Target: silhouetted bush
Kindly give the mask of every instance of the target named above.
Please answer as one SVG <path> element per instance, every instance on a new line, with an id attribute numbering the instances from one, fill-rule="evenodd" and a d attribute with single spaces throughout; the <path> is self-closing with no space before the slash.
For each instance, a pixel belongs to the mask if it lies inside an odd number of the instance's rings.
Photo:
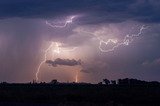
<path id="1" fill-rule="evenodd" d="M 107 79 L 103 79 L 103 82 L 107 85 L 111 82 Z"/>
<path id="2" fill-rule="evenodd" d="M 57 84 L 59 82 L 55 79 L 54 79 L 49 83 L 53 84 Z"/>

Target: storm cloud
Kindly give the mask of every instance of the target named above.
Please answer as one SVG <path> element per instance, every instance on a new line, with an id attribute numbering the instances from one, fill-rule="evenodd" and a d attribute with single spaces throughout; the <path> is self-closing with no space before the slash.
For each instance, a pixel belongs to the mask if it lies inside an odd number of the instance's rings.
<path id="1" fill-rule="evenodd" d="M 69 15 L 82 15 L 81 19 L 80 17 L 77 23 L 84 24 L 93 24 L 98 23 L 96 24 L 103 23 L 114 23 L 121 22 L 129 20 L 137 21 L 147 23 L 151 23 L 160 22 L 160 12 L 159 14 L 160 6 L 160 1 L 158 0 L 106 0 L 56 0 L 37 0 L 39 1 L 31 0 L 1 0 L 0 5 L 0 18 L 4 19 L 5 18 L 11 18 L 15 17 L 26 18 L 33 18 L 50 19 L 68 16 Z"/>
<path id="2" fill-rule="evenodd" d="M 51 60 L 47 60 L 46 63 L 53 66 L 53 67 L 57 67 L 59 65 L 72 66 L 81 65 L 82 61 L 81 63 L 81 60 L 77 60 L 73 59 L 72 60 L 68 59 L 64 59 L 58 58 L 53 61 Z"/>
<path id="3" fill-rule="evenodd" d="M 159 61 L 160 57 L 160 17 L 160 0 L 1 0 L 0 3 L 0 75 L 0 81 L 17 82 L 25 82 L 30 81 L 35 78 L 35 74 L 39 65 L 44 59 L 45 50 L 50 46 L 51 42 L 57 42 L 61 44 L 59 46 L 53 45 L 53 48 L 46 53 L 47 62 L 41 66 L 39 76 L 42 81 L 47 81 L 53 78 L 59 78 L 60 81 L 73 80 L 74 71 L 69 70 L 78 70 L 84 73 L 79 73 L 81 77 L 81 81 L 97 82 L 102 80 L 103 78 L 114 79 L 129 77 L 147 80 L 156 80 L 160 81 Z M 142 25 L 150 26 L 139 36 L 135 38 L 132 43 L 126 46 L 122 45 L 117 48 L 112 52 L 104 53 L 99 50 L 99 40 L 96 38 L 99 37 L 105 41 L 109 39 L 116 39 L 121 42 L 127 34 L 137 34 Z M 76 16 L 72 23 L 67 24 L 65 28 L 53 28 L 45 24 L 45 20 L 54 24 L 62 22 L 62 25 L 70 16 Z M 58 50 L 59 54 L 55 54 L 54 50 Z M 85 32 L 85 31 L 96 34 L 97 36 Z M 55 68 L 49 68 L 46 64 L 50 65 Z M 103 48 L 104 49 L 108 48 L 104 43 Z M 59 71 L 49 71 L 52 70 L 61 70 Z M 72 66 L 70 67 L 62 67 L 64 66 Z"/>

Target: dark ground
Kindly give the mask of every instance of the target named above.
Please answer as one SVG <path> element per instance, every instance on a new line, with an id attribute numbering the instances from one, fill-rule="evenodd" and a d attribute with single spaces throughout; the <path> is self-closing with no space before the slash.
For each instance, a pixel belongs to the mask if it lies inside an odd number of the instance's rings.
<path id="1" fill-rule="evenodd" d="M 88 84 L 0 84 L 0 106 L 160 106 L 160 85 L 151 85 L 147 84 L 141 85 L 116 85 Z"/>

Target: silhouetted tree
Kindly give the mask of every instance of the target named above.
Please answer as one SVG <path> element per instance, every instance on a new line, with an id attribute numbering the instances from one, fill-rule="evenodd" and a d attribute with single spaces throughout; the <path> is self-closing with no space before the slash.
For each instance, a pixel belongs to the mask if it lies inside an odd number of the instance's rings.
<path id="1" fill-rule="evenodd" d="M 33 79 L 33 82 L 31 83 L 36 84 L 37 82 L 37 81 Z"/>
<path id="2" fill-rule="evenodd" d="M 6 82 L 1 82 L 1 84 L 9 84 Z"/>
<path id="3" fill-rule="evenodd" d="M 118 79 L 118 84 L 121 85 L 142 85 L 149 84 L 149 82 L 139 80 L 135 79 L 132 79 L 127 78 L 123 79 Z"/>
<path id="4" fill-rule="evenodd" d="M 98 85 L 102 85 L 102 82 L 99 82 Z"/>
<path id="5" fill-rule="evenodd" d="M 49 83 L 53 84 L 57 84 L 59 82 L 55 79 L 54 79 Z"/>
<path id="6" fill-rule="evenodd" d="M 118 84 L 121 85 L 129 85 L 130 84 L 130 80 L 127 78 L 123 79 L 118 79 Z"/>
<path id="7" fill-rule="evenodd" d="M 116 80 L 111 80 L 111 84 L 116 85 Z"/>
<path id="8" fill-rule="evenodd" d="M 111 82 L 107 79 L 103 79 L 103 82 L 107 85 Z"/>

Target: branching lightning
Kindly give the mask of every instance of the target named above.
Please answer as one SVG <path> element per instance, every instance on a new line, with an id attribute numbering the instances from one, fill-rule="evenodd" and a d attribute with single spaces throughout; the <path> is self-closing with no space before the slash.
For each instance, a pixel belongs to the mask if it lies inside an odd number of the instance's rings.
<path id="1" fill-rule="evenodd" d="M 74 18 L 76 17 L 74 16 L 69 17 L 65 22 L 64 21 L 62 25 L 50 23 L 51 22 L 46 21 L 46 25 L 48 25 L 53 28 L 63 28 L 67 26 L 67 25 L 72 23 Z M 60 23 L 62 23 L 61 21 Z"/>
<path id="2" fill-rule="evenodd" d="M 109 52 L 113 51 L 120 46 L 123 45 L 127 46 L 128 44 L 129 46 L 130 42 L 131 44 L 135 37 L 138 37 L 142 34 L 143 30 L 149 28 L 146 26 L 142 25 L 141 28 L 140 28 L 138 33 L 137 34 L 133 34 L 129 35 L 129 34 L 125 36 L 122 42 L 120 42 L 116 39 L 109 39 L 106 41 L 104 41 L 104 40 L 100 38 L 98 34 L 86 31 L 81 30 L 80 32 L 87 33 L 94 36 L 98 41 L 99 39 L 99 50 L 102 52 Z M 102 48 L 102 44 L 105 44 L 106 46 L 111 43 L 115 45 L 111 48 L 109 49 L 104 49 Z"/>
<path id="3" fill-rule="evenodd" d="M 143 30 L 147 28 L 147 27 L 143 25 L 139 30 L 140 31 L 136 34 L 130 34 L 126 35 L 122 41 L 118 41 L 118 39 L 108 39 L 107 41 L 101 38 L 100 38 L 99 34 L 86 31 L 82 30 L 79 31 L 85 33 L 86 33 L 90 35 L 91 35 L 95 36 L 92 38 L 97 38 L 95 39 L 99 41 L 99 47 L 98 47 L 101 52 L 111 52 L 113 51 L 120 46 L 125 45 L 123 46 L 128 46 L 129 44 L 133 42 L 134 38 L 138 37 L 142 34 Z M 50 51 L 54 46 L 53 52 L 57 54 L 61 53 L 62 52 L 71 52 L 76 50 L 77 48 L 78 47 L 74 47 L 70 49 L 66 49 L 61 47 L 62 45 L 61 43 L 57 42 L 52 42 L 49 46 L 45 51 L 44 56 L 44 60 L 39 64 L 36 74 L 36 81 L 38 81 L 39 80 L 38 75 L 40 71 L 40 69 L 43 63 L 45 63 L 47 59 L 47 55 L 48 51 Z M 53 28 L 63 28 L 67 26 L 69 24 L 71 24 L 76 16 L 72 16 L 70 17 L 64 21 L 54 22 L 45 21 L 46 25 L 47 25 Z M 103 45 L 107 46 L 108 45 L 110 44 L 114 45 L 109 49 L 104 49 Z M 78 82 L 78 72 L 77 70 L 75 78 L 75 82 Z"/>
<path id="4" fill-rule="evenodd" d="M 53 47 L 53 42 L 51 42 L 51 43 L 47 49 L 45 51 L 44 56 L 44 60 L 39 64 L 36 74 L 36 81 L 40 80 L 38 79 L 38 75 L 40 71 L 40 69 L 43 63 L 45 63 L 47 59 L 47 54 L 49 50 Z"/>
<path id="5" fill-rule="evenodd" d="M 36 81 L 38 81 L 39 80 L 38 75 L 40 71 L 41 66 L 46 62 L 47 58 L 47 53 L 53 48 L 54 48 L 53 51 L 55 53 L 60 54 L 62 52 L 71 52 L 75 50 L 76 50 L 77 47 L 75 47 L 71 49 L 65 49 L 59 46 L 63 45 L 62 44 L 58 42 L 51 42 L 51 43 L 47 49 L 45 50 L 44 55 L 44 60 L 39 64 L 36 74 Z"/>
<path id="6" fill-rule="evenodd" d="M 70 52 L 74 51 L 79 47 L 74 47 L 70 49 L 66 49 L 59 46 L 62 46 L 62 44 L 58 42 L 55 42 L 55 49 L 52 51 L 59 54 L 61 52 Z"/>
<path id="7" fill-rule="evenodd" d="M 60 53 L 60 46 L 59 48 L 60 44 L 61 43 L 55 42 L 55 49 L 52 51 L 58 54 Z"/>
<path id="8" fill-rule="evenodd" d="M 44 56 L 44 60 L 41 62 L 40 63 L 37 70 L 36 75 L 36 81 L 38 81 L 39 80 L 38 75 L 40 71 L 40 69 L 43 63 L 44 64 L 46 62 L 47 58 L 47 54 L 50 49 L 51 51 L 51 47 L 52 49 L 54 45 L 54 49 L 53 52 L 58 54 L 62 52 L 71 52 L 76 50 L 77 48 L 78 47 L 71 48 L 73 49 L 63 49 L 60 47 L 62 44 L 58 42 L 52 42 L 49 46 L 45 51 Z M 46 25 L 48 25 L 53 28 L 63 28 L 67 26 L 67 25 L 72 23 L 74 18 L 77 16 L 72 16 L 68 18 L 68 20 L 67 18 L 65 22 L 63 22 L 61 21 L 56 24 L 53 24 L 47 21 L 45 21 Z"/>
<path id="9" fill-rule="evenodd" d="M 71 49 L 63 49 L 62 51 L 66 52 L 70 52 L 74 51 L 79 47 L 74 47 Z"/>
<path id="10" fill-rule="evenodd" d="M 130 42 L 131 44 L 134 39 L 134 37 L 139 37 L 142 33 L 143 30 L 148 28 L 146 27 L 144 25 L 142 26 L 141 27 L 139 30 L 138 34 L 134 34 L 128 35 L 125 36 L 122 42 L 118 43 L 117 39 L 116 41 L 113 41 L 113 38 L 111 41 L 110 39 L 106 42 L 102 40 L 100 40 L 99 49 L 103 52 L 110 52 L 115 50 L 115 48 L 117 48 L 122 45 L 128 46 L 130 44 Z M 117 45 L 114 46 L 110 49 L 105 50 L 101 48 L 102 44 L 103 43 L 107 45 L 110 41 L 111 42 Z"/>

